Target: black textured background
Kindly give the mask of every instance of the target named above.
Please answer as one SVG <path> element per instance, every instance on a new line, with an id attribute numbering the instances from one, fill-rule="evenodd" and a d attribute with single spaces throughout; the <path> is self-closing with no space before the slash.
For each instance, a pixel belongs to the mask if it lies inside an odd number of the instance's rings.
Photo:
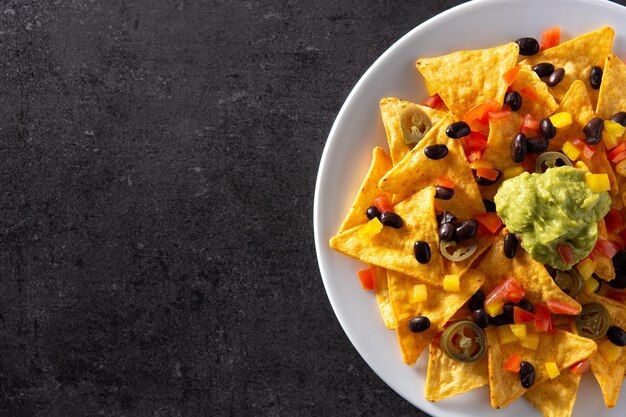
<path id="1" fill-rule="evenodd" d="M 354 84 L 379 55 L 412 27 L 462 1 L 346 1 L 56 0 L 0 1 L 0 360 L 0 416 L 157 416 L 424 416 L 387 387 L 360 358 L 337 323 L 324 291 L 315 259 L 312 228 L 313 191 L 319 159 L 334 117 Z"/>

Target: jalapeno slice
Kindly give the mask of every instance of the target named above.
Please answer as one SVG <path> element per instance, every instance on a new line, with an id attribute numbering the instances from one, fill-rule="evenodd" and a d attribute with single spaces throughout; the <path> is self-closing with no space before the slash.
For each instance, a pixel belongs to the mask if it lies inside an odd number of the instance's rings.
<path id="1" fill-rule="evenodd" d="M 585 284 L 584 280 L 575 267 L 567 271 L 556 270 L 556 276 L 554 277 L 554 281 L 561 290 L 573 298 L 581 292 Z"/>
<path id="2" fill-rule="evenodd" d="M 596 339 L 600 338 L 606 334 L 610 325 L 610 316 L 606 308 L 602 305 L 598 303 L 591 303 L 583 306 L 580 314 L 576 318 L 576 327 L 580 336 L 586 337 L 592 339 Z"/>
<path id="3" fill-rule="evenodd" d="M 400 119 L 401 129 L 404 139 L 406 145 L 412 148 L 420 141 L 421 141 L 426 134 L 432 127 L 432 123 L 428 115 L 423 110 L 416 106 L 409 106 L 401 114 Z"/>
<path id="4" fill-rule="evenodd" d="M 455 262 L 459 262 L 469 258 L 476 252 L 477 246 L 477 239 L 475 234 L 472 238 L 472 243 L 468 245 L 464 245 L 462 246 L 458 243 L 454 241 L 440 241 L 440 251 L 445 258 Z M 456 248 L 451 254 L 448 249 L 452 247 Z"/>
<path id="5" fill-rule="evenodd" d="M 573 166 L 571 161 L 567 156 L 560 152 L 549 151 L 551 152 L 545 152 L 539 155 L 536 161 L 535 171 L 538 173 L 542 173 L 549 168 L 563 166 Z"/>
<path id="6" fill-rule="evenodd" d="M 442 334 L 440 341 L 440 346 L 449 357 L 458 361 L 468 363 L 479 361 L 484 355 L 486 351 L 486 338 L 482 329 L 472 321 L 467 320 L 463 320 L 454 323 L 445 329 Z"/>

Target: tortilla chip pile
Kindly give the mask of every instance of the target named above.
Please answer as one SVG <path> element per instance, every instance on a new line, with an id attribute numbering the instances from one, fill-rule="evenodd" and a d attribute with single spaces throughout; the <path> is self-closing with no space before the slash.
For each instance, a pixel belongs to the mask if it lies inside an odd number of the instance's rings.
<path id="1" fill-rule="evenodd" d="M 412 366 L 424 350 L 430 350 L 424 397 L 434 402 L 488 385 L 492 408 L 502 408 L 522 397 L 547 416 L 570 416 L 583 371 L 590 369 L 600 385 L 607 408 L 616 406 L 626 368 L 626 351 L 603 336 L 595 340 L 578 334 L 575 322 L 583 307 L 596 302 L 608 311 L 612 325 L 626 330 L 626 291 L 606 283 L 617 278 L 611 257 L 625 248 L 623 211 L 626 200 L 626 143 L 620 123 L 605 123 L 601 142 L 592 146 L 585 142 L 584 126 L 595 116 L 607 121 L 615 114 L 626 110 L 626 64 L 611 52 L 614 34 L 613 29 L 606 27 L 556 45 L 550 45 L 532 56 L 520 56 L 518 43 L 512 42 L 489 49 L 456 52 L 438 57 L 417 59 L 416 65 L 431 96 L 422 105 L 395 98 L 384 98 L 379 102 L 390 153 L 378 147 L 373 150 L 371 165 L 339 230 L 330 240 L 331 248 L 368 264 L 371 269 L 359 272 L 364 288 L 374 290 L 384 324 L 396 333 L 403 362 Z M 504 240 L 509 233 L 492 208 L 487 212 L 502 181 L 526 172 L 534 172 L 536 154 L 529 154 L 518 164 L 511 157 L 513 137 L 521 131 L 528 137 L 540 136 L 538 121 L 564 112 L 572 117 L 567 123 L 560 123 L 555 137 L 550 139 L 547 151 L 564 152 L 575 166 L 593 174 L 605 174 L 613 203 L 609 215 L 598 223 L 599 239 L 592 253 L 575 267 L 585 283 L 574 300 L 557 285 L 554 272 L 535 260 L 519 244 L 513 257 L 505 257 Z M 479 290 L 488 295 L 512 278 L 523 290 L 523 296 L 536 307 L 527 323 L 497 325 L 495 318 L 484 330 L 486 352 L 477 360 L 466 362 L 455 359 L 444 347 L 445 329 L 460 321 L 473 319 L 467 302 Z M 438 230 L 443 212 L 453 213 L 459 221 L 476 219 L 479 225 L 470 257 L 456 261 L 442 255 Z M 550 63 L 565 74 L 556 85 L 532 70 L 539 63 Z M 445 131 L 456 121 L 466 121 L 472 132 L 460 138 L 451 138 Z M 520 362 L 528 362 L 534 367 L 532 386 L 523 387 Z M 381 224 L 381 212 L 394 211 L 402 220 L 400 227 Z M 523 103 L 514 111 L 505 102 L 505 94 L 518 91 Z M 426 124 L 415 123 L 407 133 L 406 115 L 417 114 L 428 119 Z M 603 69 L 600 88 L 590 80 L 593 66 Z M 418 329 L 417 317 L 428 317 L 428 325 Z M 452 198 L 437 198 L 442 190 L 453 190 Z M 448 153 L 432 158 L 432 150 L 446 148 Z M 368 214 L 371 207 L 378 207 L 378 215 Z M 490 173 L 498 173 L 497 178 L 481 178 Z M 412 133 L 422 138 L 411 141 Z M 539 322 L 540 310 L 546 313 Z"/>

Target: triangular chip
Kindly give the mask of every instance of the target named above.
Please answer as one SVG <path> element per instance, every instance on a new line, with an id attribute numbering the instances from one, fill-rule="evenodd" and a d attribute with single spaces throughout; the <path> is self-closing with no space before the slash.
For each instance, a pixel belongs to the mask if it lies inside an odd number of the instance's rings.
<path id="1" fill-rule="evenodd" d="M 516 43 L 512 42 L 494 48 L 469 51 L 458 51 L 448 55 L 430 58 L 422 58 L 416 61 L 416 66 L 425 79 L 428 91 L 431 95 L 438 93 L 451 112 L 458 118 L 462 118 L 471 107 L 488 99 L 492 99 L 502 104 L 507 87 L 502 75 L 516 64 L 519 48 Z"/>
<path id="2" fill-rule="evenodd" d="M 372 265 L 371 267 L 374 273 L 374 288 L 382 319 L 386 327 L 394 331 L 396 327 L 396 323 L 389 297 L 387 273 L 386 269 L 378 267 Z"/>
<path id="3" fill-rule="evenodd" d="M 575 374 L 569 370 L 566 370 L 554 379 L 545 381 L 524 394 L 524 398 L 527 400 L 546 417 L 567 417 L 571 416 L 575 404 L 577 392 L 580 384 L 582 374 Z"/>
<path id="4" fill-rule="evenodd" d="M 591 356 L 597 349 L 596 343 L 592 340 L 561 330 L 557 329 L 554 334 L 544 333 L 539 334 L 539 344 L 536 350 L 526 349 L 516 342 L 501 344 L 499 340 L 496 327 L 490 325 L 486 330 L 489 360 L 489 377 L 491 404 L 495 408 L 501 408 L 509 404 L 527 392 L 521 384 L 519 374 L 515 372 L 505 371 L 504 366 L 505 361 L 514 354 L 518 354 L 522 360 L 532 364 L 535 371 L 535 387 L 549 379 L 545 366 L 545 362 L 554 362 L 560 371 L 574 364 Z"/>
<path id="5" fill-rule="evenodd" d="M 489 128 L 488 145 L 484 152 L 482 159 L 491 162 L 496 169 L 503 171 L 516 165 L 520 165 L 512 161 L 511 143 L 516 134 L 520 132 L 520 127 L 522 123 L 522 119 L 517 112 L 508 117 L 489 121 Z"/>
<path id="6" fill-rule="evenodd" d="M 522 65 L 515 79 L 511 85 L 511 89 L 518 92 L 530 87 L 537 97 L 536 99 L 532 99 L 528 96 L 522 95 L 522 107 L 516 112 L 521 115 L 529 114 L 538 119 L 546 118 L 553 113 L 559 105 L 549 92 L 547 85 L 542 81 L 529 65 Z"/>
<path id="7" fill-rule="evenodd" d="M 377 147 L 373 149 L 372 161 L 370 167 L 361 185 L 349 212 L 339 229 L 339 233 L 354 227 L 358 225 L 366 223 L 368 220 L 366 213 L 367 208 L 373 205 L 373 200 L 377 197 L 385 193 L 377 187 L 378 182 L 383 176 L 392 166 L 390 159 L 381 147 Z"/>
<path id="8" fill-rule="evenodd" d="M 484 289 L 486 295 L 499 284 L 510 277 L 515 278 L 522 286 L 525 292 L 525 297 L 534 304 L 551 300 L 561 302 L 575 308 L 580 312 L 581 308 L 579 304 L 560 289 L 549 274 L 543 264 L 536 261 L 520 246 L 518 246 L 516 255 L 510 259 L 504 256 L 504 238 L 508 232 L 505 228 L 480 263 L 477 268 L 486 274 Z"/>
<path id="9" fill-rule="evenodd" d="M 606 59 L 603 72 L 601 85 L 599 91 L 598 100 L 596 110 L 597 116 L 607 120 L 616 113 L 622 111 L 626 111 L 626 95 L 622 92 L 626 91 L 626 64 L 614 54 L 610 54 Z"/>
<path id="10" fill-rule="evenodd" d="M 557 101 L 561 101 L 572 83 L 576 80 L 582 80 L 588 90 L 594 109 L 598 96 L 598 90 L 591 88 L 589 80 L 592 66 L 604 66 L 605 59 L 610 52 L 613 44 L 614 30 L 608 26 L 596 31 L 585 34 L 543 51 L 522 61 L 521 64 L 527 64 L 531 66 L 544 62 L 551 63 L 556 69 L 562 68 L 566 71 L 563 78 L 556 86 L 547 88 Z"/>
<path id="11" fill-rule="evenodd" d="M 472 217 L 477 213 L 484 212 L 484 206 L 473 175 L 471 169 L 467 163 L 464 152 L 459 140 L 449 138 L 445 133 L 447 126 L 451 123 L 451 119 L 447 118 L 436 123 L 420 143 L 384 176 L 378 184 L 381 189 L 390 193 L 405 195 L 409 195 L 420 190 L 425 187 L 436 185 L 437 179 L 443 177 L 454 182 L 454 196 L 449 200 L 437 200 L 438 207 L 452 212 L 460 219 L 467 219 Z M 447 145 L 448 153 L 444 158 L 436 160 L 428 158 L 424 152 L 425 148 L 437 144 Z"/>
<path id="12" fill-rule="evenodd" d="M 594 273 L 600 278 L 608 282 L 615 278 L 615 271 L 612 259 L 600 253 L 595 258 L 595 269 Z M 598 230 L 598 239 L 608 239 L 608 233 L 604 219 L 600 219 L 597 224 Z"/>
<path id="13" fill-rule="evenodd" d="M 380 106 L 381 116 L 385 129 L 389 146 L 391 159 L 394 166 L 403 159 L 412 149 L 405 142 L 401 124 L 401 117 L 404 111 L 409 108 L 416 107 L 427 115 L 430 119 L 432 125 L 447 117 L 447 113 L 436 110 L 429 107 L 391 97 L 381 99 Z"/>
<path id="14" fill-rule="evenodd" d="M 470 270 L 460 278 L 460 292 L 448 292 L 436 287 L 427 286 L 427 302 L 411 303 L 411 296 L 414 285 L 425 283 L 424 281 L 388 270 L 388 281 L 390 298 L 397 323 L 397 335 L 404 362 L 410 365 L 414 364 L 422 351 L 427 347 L 431 339 L 441 330 L 448 321 L 480 287 L 484 280 L 484 275 L 476 270 Z M 425 331 L 418 333 L 411 332 L 408 326 L 408 322 L 418 316 L 426 316 L 430 321 L 430 327 Z"/>
<path id="15" fill-rule="evenodd" d="M 488 364 L 487 355 L 477 362 L 470 363 L 466 363 L 453 359 L 442 350 L 439 343 L 431 342 L 429 346 L 429 357 L 428 368 L 425 386 L 425 398 L 429 401 L 439 401 L 449 397 L 461 394 L 488 384 Z"/>
<path id="16" fill-rule="evenodd" d="M 403 219 L 403 226 L 398 229 L 388 226 L 384 226 L 381 232 L 370 238 L 362 236 L 360 232 L 366 225 L 357 226 L 333 237 L 330 241 L 331 248 L 361 261 L 416 277 L 436 285 L 441 285 L 443 270 L 442 257 L 438 249 L 439 245 L 436 216 L 434 206 L 434 197 L 435 191 L 433 187 L 428 187 L 393 207 L 395 212 Z M 426 241 L 430 248 L 431 257 L 429 262 L 425 264 L 419 263 L 416 259 L 414 252 L 415 241 Z"/>
<path id="17" fill-rule="evenodd" d="M 462 275 L 474 264 L 475 260 L 485 253 L 493 244 L 495 237 L 492 235 L 484 235 L 480 236 L 477 236 L 477 247 L 474 253 L 466 259 L 462 261 L 452 261 L 444 258 L 444 270 L 446 274 L 455 275 Z"/>

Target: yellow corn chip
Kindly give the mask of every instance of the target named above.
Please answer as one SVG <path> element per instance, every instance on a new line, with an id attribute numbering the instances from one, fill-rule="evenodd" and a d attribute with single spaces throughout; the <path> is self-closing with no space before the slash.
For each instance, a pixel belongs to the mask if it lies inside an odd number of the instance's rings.
<path id="1" fill-rule="evenodd" d="M 543 264 L 535 261 L 520 245 L 517 249 L 516 255 L 510 259 L 503 256 L 504 237 L 508 232 L 505 228 L 496 239 L 493 245 L 478 266 L 477 269 L 485 273 L 486 277 L 484 288 L 486 295 L 503 281 L 510 277 L 515 278 L 522 286 L 525 292 L 525 298 L 529 299 L 533 304 L 550 300 L 559 301 L 570 306 L 575 306 L 580 313 L 581 308 L 579 304 L 560 289 L 548 273 Z"/>
<path id="2" fill-rule="evenodd" d="M 532 89 L 537 96 L 537 100 L 532 100 L 526 96 L 522 96 L 522 107 L 516 112 L 521 115 L 530 114 L 537 119 L 541 119 L 549 116 L 557 109 L 558 104 L 552 95 L 549 93 L 547 85 L 542 81 L 529 65 L 521 65 L 521 68 L 511 86 L 512 90 L 519 91 L 527 87 Z"/>
<path id="3" fill-rule="evenodd" d="M 425 187 L 435 185 L 438 178 L 444 177 L 454 182 L 454 196 L 449 200 L 438 200 L 437 202 L 441 210 L 447 210 L 455 214 L 458 218 L 465 219 L 473 217 L 477 213 L 484 213 L 484 206 L 473 175 L 471 169 L 467 163 L 462 146 L 458 140 L 449 138 L 444 131 L 452 121 L 449 117 L 436 123 L 422 141 L 380 180 L 379 186 L 382 190 L 392 193 L 404 195 L 409 195 Z M 437 144 L 445 144 L 448 148 L 448 153 L 444 158 L 437 160 L 429 159 L 424 153 L 424 148 Z"/>
<path id="4" fill-rule="evenodd" d="M 372 205 L 375 198 L 385 193 L 377 187 L 378 182 L 382 177 L 392 166 L 390 159 L 381 147 L 376 147 L 373 151 L 372 161 L 369 169 L 362 183 L 349 212 L 339 229 L 339 233 L 367 222 L 366 209 Z"/>
<path id="5" fill-rule="evenodd" d="M 488 366 L 487 355 L 477 362 L 471 363 L 464 363 L 451 358 L 442 350 L 438 343 L 431 342 L 429 346 L 429 357 L 428 368 L 425 386 L 425 398 L 429 401 L 439 401 L 443 399 L 464 393 L 488 384 Z"/>
<path id="6" fill-rule="evenodd" d="M 626 64 L 614 54 L 610 54 L 606 58 L 601 84 L 598 95 L 598 101 L 596 111 L 597 116 L 607 120 L 616 113 L 622 111 L 626 111 L 626 97 L 624 93 L 626 89 Z"/>
<path id="7" fill-rule="evenodd" d="M 477 247 L 475 252 L 468 258 L 462 261 L 455 262 L 447 259 L 443 259 L 444 265 L 444 273 L 454 275 L 462 275 L 474 264 L 475 260 L 485 253 L 493 244 L 495 236 L 491 235 L 477 236 Z"/>
<path id="8" fill-rule="evenodd" d="M 374 287 L 377 300 L 382 318 L 386 327 L 391 330 L 395 330 L 396 326 L 395 318 L 389 297 L 387 271 L 383 268 L 377 267 L 372 265 L 371 267 L 374 272 Z"/>
<path id="9" fill-rule="evenodd" d="M 527 400 L 546 417 L 567 417 L 571 416 L 576 399 L 577 393 L 582 375 L 580 374 L 575 374 L 567 370 L 553 380 L 545 381 L 524 394 L 524 398 Z"/>
<path id="10" fill-rule="evenodd" d="M 519 164 L 514 163 L 511 158 L 511 144 L 514 137 L 520 130 L 522 119 L 518 112 L 514 112 L 510 117 L 489 121 L 489 130 L 488 145 L 484 152 L 482 159 L 491 162 L 495 169 L 502 171 Z"/>
<path id="11" fill-rule="evenodd" d="M 503 102 L 507 86 L 503 79 L 502 75 L 516 64 L 519 48 L 514 42 L 488 49 L 455 52 L 448 55 L 431 58 L 421 58 L 416 63 L 416 67 L 424 77 L 429 94 L 438 93 L 451 112 L 458 118 L 462 118 L 471 107 L 488 99 L 492 99 L 499 103 Z"/>
<path id="12" fill-rule="evenodd" d="M 459 292 L 448 292 L 436 287 L 428 286 L 428 298 L 426 302 L 412 304 L 410 300 L 413 286 L 425 282 L 421 280 L 388 270 L 388 282 L 390 298 L 397 324 L 397 335 L 404 362 L 409 365 L 413 365 L 421 353 L 428 345 L 433 336 L 439 332 L 449 320 L 478 289 L 484 281 L 484 275 L 476 270 L 470 270 L 461 277 L 461 287 Z M 408 326 L 408 322 L 417 316 L 427 316 L 431 323 L 428 330 L 418 333 L 411 332 Z"/>
<path id="13" fill-rule="evenodd" d="M 434 199 L 435 191 L 434 187 L 428 187 L 395 206 L 394 210 L 403 220 L 403 225 L 399 230 L 386 225 L 381 232 L 370 239 L 360 238 L 359 231 L 366 225 L 360 225 L 334 236 L 330 241 L 331 248 L 361 261 L 416 277 L 435 285 L 440 285 L 443 277 L 443 268 L 442 257 L 438 249 L 439 242 L 437 231 L 437 224 L 434 206 Z M 414 252 L 414 245 L 416 241 L 425 241 L 430 245 L 431 259 L 427 264 L 421 264 L 416 260 Z"/>
<path id="14" fill-rule="evenodd" d="M 401 116 L 403 111 L 414 106 L 422 110 L 425 114 L 429 116 L 433 125 L 440 120 L 448 117 L 446 113 L 433 109 L 429 107 L 391 97 L 387 98 L 383 98 L 380 103 L 380 107 L 381 115 L 385 129 L 389 146 L 391 159 L 394 166 L 400 161 L 411 151 L 410 146 L 406 145 L 402 131 L 401 122 Z"/>
<path id="15" fill-rule="evenodd" d="M 595 341 L 561 330 L 557 329 L 554 334 L 546 333 L 540 333 L 539 347 L 535 350 L 521 348 L 518 343 L 509 343 L 501 346 L 498 337 L 496 327 L 489 326 L 486 330 L 489 360 L 489 379 L 491 403 L 493 408 L 501 408 L 509 404 L 527 392 L 527 389 L 522 387 L 518 373 L 504 370 L 504 363 L 511 355 L 516 354 L 520 355 L 522 361 L 530 362 L 535 370 L 535 387 L 549 379 L 544 363 L 548 361 L 555 362 L 560 371 L 591 356 L 597 349 Z"/>
<path id="16" fill-rule="evenodd" d="M 591 88 L 589 81 L 591 68 L 595 66 L 603 66 L 607 56 L 611 51 L 615 31 L 609 27 L 605 27 L 575 38 L 543 51 L 522 61 L 521 64 L 527 64 L 533 66 L 539 63 L 546 62 L 553 64 L 555 68 L 564 68 L 565 72 L 564 78 L 555 86 L 547 88 L 557 101 L 561 101 L 572 83 L 576 80 L 582 80 L 588 91 L 594 108 L 598 97 L 598 91 Z"/>

